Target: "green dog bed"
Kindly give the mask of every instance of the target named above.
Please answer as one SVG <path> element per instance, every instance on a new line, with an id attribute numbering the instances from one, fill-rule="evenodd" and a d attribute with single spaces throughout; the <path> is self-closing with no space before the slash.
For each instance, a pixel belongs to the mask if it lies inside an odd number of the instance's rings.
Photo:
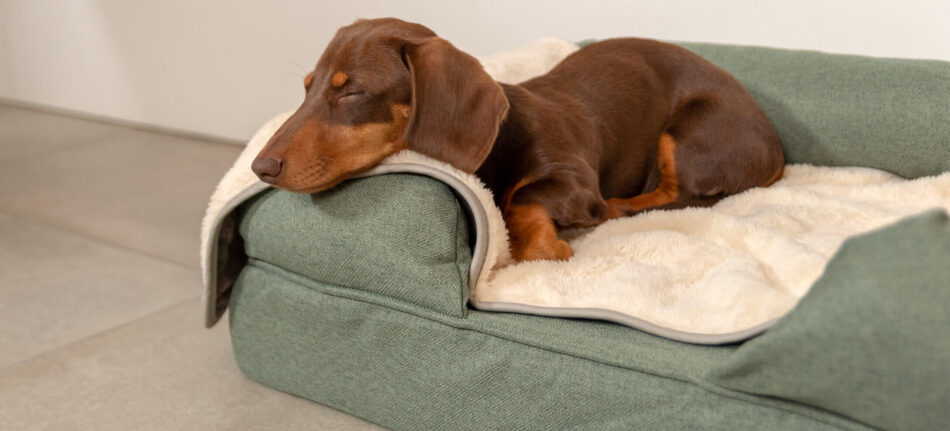
<path id="1" fill-rule="evenodd" d="M 950 223 L 944 210 L 930 210 L 847 240 L 797 305 L 754 340 L 737 343 L 761 330 L 735 339 L 733 344 L 706 346 L 675 341 L 627 326 L 603 321 L 484 311 L 471 308 L 469 285 L 476 281 L 480 218 L 460 184 L 427 172 L 406 173 L 394 168 L 317 195 L 298 195 L 254 185 L 213 211 L 227 216 L 206 224 L 205 259 L 209 326 L 228 307 L 235 356 L 242 371 L 255 380 L 394 429 L 685 429 L 802 429 L 839 428 L 938 429 L 950 421 L 950 336 Z M 754 94 L 780 134 L 789 162 L 829 166 L 866 166 L 914 179 L 950 172 L 950 66 L 943 62 L 879 59 L 746 47 L 687 44 L 683 45 L 731 72 Z"/>

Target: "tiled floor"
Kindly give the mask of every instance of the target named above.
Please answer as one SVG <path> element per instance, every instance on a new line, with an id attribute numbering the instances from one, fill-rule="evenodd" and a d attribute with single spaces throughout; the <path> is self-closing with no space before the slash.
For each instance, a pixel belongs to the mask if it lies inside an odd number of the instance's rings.
<path id="1" fill-rule="evenodd" d="M 380 429 L 373 425 L 343 413 L 263 386 L 244 378 L 233 361 L 226 324 L 207 331 L 201 324 L 198 249 L 199 224 L 206 200 L 217 181 L 238 154 L 237 146 L 172 136 L 0 105 L 0 425 L 4 429 L 93 429 L 97 430 L 248 429 Z"/>

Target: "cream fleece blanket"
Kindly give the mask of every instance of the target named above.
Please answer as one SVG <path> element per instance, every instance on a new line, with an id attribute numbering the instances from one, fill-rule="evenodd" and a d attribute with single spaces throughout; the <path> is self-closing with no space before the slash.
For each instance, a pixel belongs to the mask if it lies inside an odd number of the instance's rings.
<path id="1" fill-rule="evenodd" d="M 443 163 L 409 151 L 391 156 L 375 173 L 407 170 L 436 173 L 455 180 L 457 190 L 466 189 L 468 206 L 476 209 L 477 239 L 470 290 L 471 305 L 482 309 L 613 320 L 676 339 L 705 343 L 736 341 L 755 334 L 792 309 L 820 275 L 828 261 L 846 238 L 878 228 L 935 206 L 950 210 L 950 173 L 908 181 L 884 172 L 863 168 L 829 168 L 790 164 L 782 180 L 768 188 L 755 189 L 725 199 L 713 207 L 650 212 L 633 217 L 613 220 L 589 230 L 564 233 L 576 254 L 567 262 L 541 261 L 511 264 L 504 221 L 489 192 L 478 179 Z M 215 301 L 215 248 L 221 218 L 243 200 L 266 188 L 251 174 L 250 161 L 289 114 L 271 120 L 256 135 L 214 192 L 202 228 L 202 259 L 208 302 Z M 516 82 L 544 72 L 577 47 L 569 43 L 545 39 L 514 53 L 482 59 L 484 65 L 499 81 Z"/>
<path id="2" fill-rule="evenodd" d="M 789 165 L 783 179 L 769 188 L 754 189 L 724 200 L 713 207 L 651 212 L 633 217 L 610 221 L 569 241 L 576 254 L 569 262 L 529 262 L 497 269 L 487 283 L 478 287 L 472 296 L 478 302 L 507 302 L 549 307 L 574 307 L 613 310 L 651 322 L 658 326 L 691 333 L 722 334 L 740 331 L 775 319 L 790 311 L 822 273 L 825 265 L 847 237 L 866 232 L 934 207 L 950 210 L 950 174 L 908 181 L 881 171 L 863 168 L 835 168 Z"/>

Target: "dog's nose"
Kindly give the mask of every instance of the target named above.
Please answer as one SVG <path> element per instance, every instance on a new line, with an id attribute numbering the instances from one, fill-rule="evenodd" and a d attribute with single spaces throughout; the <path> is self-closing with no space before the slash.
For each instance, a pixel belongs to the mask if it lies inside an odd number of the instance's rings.
<path id="1" fill-rule="evenodd" d="M 279 176 L 282 170 L 282 160 L 266 157 L 264 158 L 258 158 L 253 161 L 252 166 L 252 171 L 263 181 L 269 183 L 273 183 L 275 179 Z"/>

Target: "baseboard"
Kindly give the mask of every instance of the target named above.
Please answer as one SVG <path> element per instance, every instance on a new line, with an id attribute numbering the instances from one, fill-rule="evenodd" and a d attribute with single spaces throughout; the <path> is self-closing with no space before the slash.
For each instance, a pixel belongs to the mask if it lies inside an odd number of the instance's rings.
<path id="1" fill-rule="evenodd" d="M 245 145 L 246 141 L 172 128 L 102 115 L 33 102 L 9 98 L 0 96 L 0 105 L 4 105 L 17 108 L 52 114 L 117 126 L 181 137 L 183 138 L 200 140 L 231 145 L 241 146 Z"/>

